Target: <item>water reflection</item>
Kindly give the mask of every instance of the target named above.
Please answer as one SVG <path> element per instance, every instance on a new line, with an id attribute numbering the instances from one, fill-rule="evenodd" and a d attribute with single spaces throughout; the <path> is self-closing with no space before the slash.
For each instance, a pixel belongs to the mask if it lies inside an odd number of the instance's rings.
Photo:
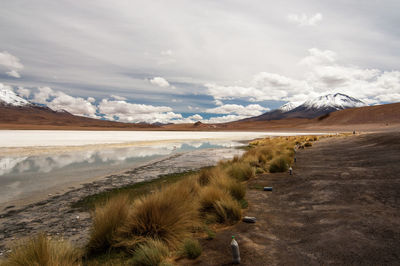
<path id="1" fill-rule="evenodd" d="M 196 141 L 194 142 L 164 143 L 155 145 L 143 146 L 135 146 L 102 150 L 87 150 L 76 152 L 30 156 L 18 157 L 0 157 L 0 203 L 13 199 L 28 192 L 37 191 L 61 184 L 93 177 L 105 175 L 131 168 L 136 165 L 177 153 L 199 149 L 232 147 L 240 145 L 239 143 L 230 141 L 223 142 L 219 141 Z"/>

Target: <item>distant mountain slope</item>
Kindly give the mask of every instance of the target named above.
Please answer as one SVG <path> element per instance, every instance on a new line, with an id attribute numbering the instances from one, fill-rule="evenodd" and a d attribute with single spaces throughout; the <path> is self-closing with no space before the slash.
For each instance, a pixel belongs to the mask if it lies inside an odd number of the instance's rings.
<path id="1" fill-rule="evenodd" d="M 13 91 L 5 89 L 0 89 L 0 128 L 27 128 L 38 127 L 38 128 L 51 126 L 52 127 L 65 127 L 78 128 L 85 127 L 83 128 L 91 127 L 95 128 L 99 127 L 116 128 L 158 128 L 158 126 L 145 124 L 136 124 L 115 122 L 78 116 L 73 115 L 65 110 L 55 111 L 47 107 L 40 106 L 33 104 L 14 93 Z"/>
<path id="2" fill-rule="evenodd" d="M 381 123 L 383 124 L 400 123 L 400 103 L 394 103 L 392 104 L 388 104 L 372 106 L 368 106 L 357 108 L 347 109 L 333 112 L 328 115 L 321 117 L 315 119 L 316 125 L 345 125 L 362 124 Z"/>
<path id="3" fill-rule="evenodd" d="M 0 89 L 0 105 L 5 106 L 27 106 L 32 104 L 30 102 L 15 94 L 13 91 L 5 89 Z"/>
<path id="4" fill-rule="evenodd" d="M 323 96 L 318 97 L 314 99 L 309 100 L 300 105 L 296 107 L 293 103 L 288 103 L 275 110 L 268 112 L 256 117 L 248 118 L 241 121 L 259 121 L 278 120 L 288 118 L 313 118 L 328 114 L 328 113 L 349 108 L 352 108 L 364 106 L 366 104 L 359 100 L 349 96 L 342 94 L 338 93 L 336 94 L 330 94 Z"/>
<path id="5" fill-rule="evenodd" d="M 104 127 L 109 128 L 158 128 L 158 126 L 145 124 L 136 124 L 108 121 L 73 115 L 65 111 L 54 111 L 47 107 L 43 107 L 35 105 L 16 106 L 8 105 L 0 105 L 0 128 L 35 128 L 56 127 L 85 128 L 100 128 Z"/>

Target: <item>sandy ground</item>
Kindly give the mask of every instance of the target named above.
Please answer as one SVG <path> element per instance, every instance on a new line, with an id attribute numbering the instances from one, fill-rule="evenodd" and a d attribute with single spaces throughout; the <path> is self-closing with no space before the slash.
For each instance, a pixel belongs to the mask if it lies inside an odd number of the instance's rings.
<path id="1" fill-rule="evenodd" d="M 342 138 L 325 139 L 317 143 L 311 148 L 298 152 L 293 177 L 286 174 L 272 174 L 264 175 L 250 182 L 247 196 L 249 207 L 245 214 L 257 217 L 257 223 L 253 224 L 240 223 L 217 234 L 215 240 L 203 240 L 203 254 L 195 261 L 181 260 L 180 265 L 230 265 L 231 259 L 230 243 L 231 235 L 235 235 L 240 246 L 243 265 L 399 265 L 400 257 L 400 132 L 372 134 Z M 273 186 L 273 192 L 264 192 L 258 188 L 265 186 Z"/>

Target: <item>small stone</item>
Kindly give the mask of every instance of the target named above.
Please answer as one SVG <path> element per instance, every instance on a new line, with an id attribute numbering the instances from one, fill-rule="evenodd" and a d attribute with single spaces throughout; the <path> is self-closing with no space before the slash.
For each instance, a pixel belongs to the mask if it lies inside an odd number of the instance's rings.
<path id="1" fill-rule="evenodd" d="M 256 222 L 256 218 L 254 217 L 247 216 L 243 217 L 242 221 L 248 223 L 254 223 Z"/>
<path id="2" fill-rule="evenodd" d="M 77 219 L 81 218 L 78 216 L 80 215 L 76 216 L 76 220 Z"/>

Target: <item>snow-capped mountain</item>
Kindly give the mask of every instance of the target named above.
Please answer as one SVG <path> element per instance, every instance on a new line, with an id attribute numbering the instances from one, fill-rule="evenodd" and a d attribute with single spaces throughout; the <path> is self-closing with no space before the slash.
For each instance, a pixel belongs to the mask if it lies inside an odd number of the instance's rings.
<path id="1" fill-rule="evenodd" d="M 303 104 L 302 105 L 303 107 L 316 109 L 327 108 L 333 108 L 337 110 L 339 110 L 349 108 L 361 107 L 366 105 L 365 103 L 359 100 L 349 96 L 339 93 L 335 93 L 337 94 L 330 94 L 323 96 L 318 97 L 314 99 L 308 100 Z"/>
<path id="2" fill-rule="evenodd" d="M 291 103 L 293 102 L 289 102 L 279 107 L 278 110 L 279 110 L 284 113 L 288 112 L 296 108 L 299 104 Z"/>
<path id="3" fill-rule="evenodd" d="M 0 104 L 4 105 L 19 106 L 23 106 L 30 105 L 32 104 L 28 101 L 19 96 L 12 91 L 7 89 L 1 88 L 0 91 Z"/>
<path id="4" fill-rule="evenodd" d="M 294 103 L 289 102 L 283 105 L 277 109 L 263 114 L 259 116 L 245 119 L 242 121 L 259 121 L 278 120 L 286 118 L 313 118 L 321 116 L 329 113 L 335 111 L 344 109 L 351 108 L 366 106 L 364 102 L 349 96 L 339 93 L 334 94 L 330 94 L 312 99 L 308 100 L 301 105 Z"/>

